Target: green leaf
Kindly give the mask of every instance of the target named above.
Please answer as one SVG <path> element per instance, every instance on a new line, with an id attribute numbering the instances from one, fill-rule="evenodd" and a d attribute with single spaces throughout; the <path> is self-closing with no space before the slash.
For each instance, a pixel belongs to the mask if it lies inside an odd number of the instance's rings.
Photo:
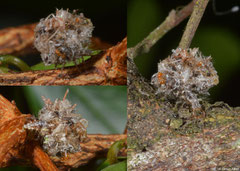
<path id="1" fill-rule="evenodd" d="M 110 165 L 111 165 L 118 162 L 118 159 L 127 159 L 123 157 L 118 157 L 118 154 L 120 150 L 126 146 L 125 142 L 126 140 L 127 139 L 123 139 L 118 141 L 117 141 L 111 145 L 111 146 L 109 150 L 107 155 L 107 159 L 101 164 L 97 170 L 98 171 L 99 171 L 109 166 Z"/>
<path id="2" fill-rule="evenodd" d="M 124 161 L 117 163 L 109 166 L 101 170 L 104 171 L 127 171 L 127 161 Z"/>
<path id="3" fill-rule="evenodd" d="M 44 63 L 42 62 L 40 63 L 35 65 L 30 68 L 33 70 L 47 70 L 61 68 L 63 67 L 63 65 L 57 65 L 56 68 L 54 64 L 48 65 L 44 65 Z M 64 66 L 64 67 L 68 67 L 73 66 L 76 64 L 73 62 L 67 62 Z M 84 57 L 84 61 L 85 61 L 91 58 L 90 56 L 84 56 L 83 59 Z M 79 64 L 82 63 L 82 59 L 80 59 L 82 58 L 78 59 L 77 63 Z"/>
<path id="4" fill-rule="evenodd" d="M 1 66 L 0 69 L 0 73 L 8 73 L 9 72 L 9 68 Z"/>
<path id="5" fill-rule="evenodd" d="M 54 64 L 48 65 L 44 65 L 43 61 L 42 63 L 37 64 L 31 67 L 32 70 L 48 70 L 53 69 L 62 68 L 63 66 L 64 65 L 57 65 L 56 68 Z M 92 51 L 92 55 L 91 53 L 92 56 L 84 56 L 83 57 L 84 60 L 81 59 L 83 58 L 79 58 L 77 61 L 78 64 L 82 63 L 82 62 L 87 60 L 91 58 L 91 57 L 95 55 L 99 55 L 97 54 L 101 53 L 101 50 L 96 50 Z M 71 62 L 67 62 L 64 66 L 64 68 L 65 67 L 75 66 L 75 63 L 72 61 Z"/>
<path id="6" fill-rule="evenodd" d="M 107 160 L 108 160 L 110 164 L 116 163 L 118 160 L 117 156 L 119 151 L 124 147 L 125 147 L 125 143 L 126 139 L 125 139 L 118 141 L 113 144 L 110 148 L 107 155 Z"/>
<path id="7" fill-rule="evenodd" d="M 110 166 L 110 164 L 108 160 L 105 160 L 97 169 L 96 171 L 100 171 L 109 166 Z"/>
<path id="8" fill-rule="evenodd" d="M 32 69 L 23 61 L 17 57 L 10 55 L 0 55 L 0 61 L 1 65 L 5 66 L 8 65 L 12 65 L 18 68 L 22 71 L 28 71 Z M 6 70 L 3 70 L 3 72 L 6 72 Z"/>

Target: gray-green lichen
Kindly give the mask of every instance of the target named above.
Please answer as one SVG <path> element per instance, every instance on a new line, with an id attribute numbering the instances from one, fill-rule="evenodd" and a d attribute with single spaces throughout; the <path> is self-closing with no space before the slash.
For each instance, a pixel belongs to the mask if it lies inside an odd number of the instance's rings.
<path id="1" fill-rule="evenodd" d="M 240 108 L 233 108 L 222 102 L 218 102 L 211 104 L 203 100 L 201 101 L 202 110 L 197 110 L 193 113 L 192 109 L 184 105 L 176 105 L 160 95 L 155 96 L 155 89 L 141 76 L 132 60 L 128 58 L 128 146 L 129 150 L 128 157 L 128 170 L 132 171 L 151 170 L 199 170 L 217 169 L 218 167 L 239 168 L 240 158 L 240 149 L 239 145 L 240 133 Z"/>
<path id="2" fill-rule="evenodd" d="M 128 170 L 133 171 L 158 170 L 186 170 L 184 169 L 193 170 L 200 170 L 217 169 L 217 167 L 236 167 L 239 162 L 239 150 L 240 146 L 237 139 L 233 136 L 231 142 L 222 143 L 213 135 L 205 135 L 205 137 L 199 134 L 199 135 L 193 138 L 185 136 L 182 136 L 173 138 L 165 137 L 156 143 L 150 148 L 146 148 L 146 152 L 136 152 L 130 153 L 128 163 Z M 233 131 L 229 131 L 233 135 L 237 134 Z M 230 156 L 230 152 L 232 152 Z"/>

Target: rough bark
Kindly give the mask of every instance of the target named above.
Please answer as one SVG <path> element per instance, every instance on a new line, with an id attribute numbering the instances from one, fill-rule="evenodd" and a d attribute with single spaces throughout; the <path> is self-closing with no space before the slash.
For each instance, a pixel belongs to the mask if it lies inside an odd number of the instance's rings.
<path id="1" fill-rule="evenodd" d="M 0 30 L 0 54 L 6 54 L 21 55 L 25 55 L 30 54 L 37 53 L 37 51 L 34 47 L 33 49 L 34 32 L 34 29 L 36 25 L 37 24 L 28 24 L 30 25 L 25 25 L 17 27 L 11 27 L 4 29 Z"/>
<path id="2" fill-rule="evenodd" d="M 53 157 L 51 158 L 58 167 L 62 169 L 71 168 L 76 168 L 82 165 L 86 164 L 92 159 L 96 157 L 106 157 L 106 155 L 111 145 L 116 141 L 118 141 L 126 138 L 127 136 L 126 134 L 112 135 L 111 135 L 91 134 L 93 135 L 88 135 L 88 140 L 82 143 L 81 142 L 81 147 L 82 151 L 77 153 L 71 154 L 70 154 L 66 157 L 60 159 L 60 158 Z M 126 153 L 124 154 L 122 155 L 126 155 Z"/>
<path id="3" fill-rule="evenodd" d="M 230 168 L 239 169 L 240 157 L 240 143 L 240 107 L 233 108 L 222 102 L 217 102 L 211 105 L 206 101 L 202 101 L 203 110 L 194 115 L 188 108 L 176 106 L 156 95 L 154 89 L 147 80 L 140 75 L 133 61 L 128 58 L 128 146 L 129 150 L 128 157 L 128 169 L 132 171 L 151 170 L 151 171 L 166 170 L 209 170 L 215 168 Z"/>
<path id="4" fill-rule="evenodd" d="M 127 38 L 123 39 L 120 43 L 114 46 L 102 41 L 99 38 L 95 37 L 92 40 L 92 48 L 97 49 L 102 49 L 103 51 L 100 55 L 94 56 L 89 60 L 77 66 L 65 68 L 63 70 L 59 69 L 39 71 L 34 71 L 18 73 L 14 73 L 0 74 L 0 84 L 3 85 L 126 85 L 127 66 L 126 62 L 127 50 Z M 12 27 L 0 30 L 0 54 L 27 55 L 32 54 L 37 52 L 33 45 L 34 35 L 34 29 L 37 24 L 32 24 L 16 27 Z"/>
<path id="5" fill-rule="evenodd" d="M 18 73 L 14 73 L 0 74 L 0 84 L 3 85 L 126 85 L 127 69 L 127 64 L 126 60 L 127 52 L 127 37 L 122 42 L 108 49 L 102 53 L 79 65 L 80 66 L 69 67 L 63 70 L 59 69 L 42 71 L 33 71 Z"/>

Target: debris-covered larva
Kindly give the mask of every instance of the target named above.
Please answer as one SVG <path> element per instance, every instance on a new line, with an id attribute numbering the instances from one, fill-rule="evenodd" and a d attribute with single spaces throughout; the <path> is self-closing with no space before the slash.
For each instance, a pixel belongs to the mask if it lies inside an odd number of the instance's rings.
<path id="1" fill-rule="evenodd" d="M 179 48 L 173 51 L 172 55 L 162 61 L 158 65 L 158 72 L 153 75 L 152 78 L 151 83 L 158 88 L 156 94 L 161 94 L 166 98 L 177 103 L 185 104 L 189 105 L 194 110 L 201 107 L 199 100 L 199 95 L 209 95 L 208 90 L 219 82 L 217 73 L 211 61 L 211 57 L 205 57 L 199 52 L 198 48 L 188 49 L 183 49 Z"/>
<path id="2" fill-rule="evenodd" d="M 63 156 L 69 153 L 74 153 L 82 150 L 81 149 L 80 142 L 83 142 L 87 137 L 87 130 L 88 121 L 82 118 L 80 114 L 75 114 L 74 109 L 77 105 L 72 105 L 66 98 L 67 91 L 63 99 L 63 100 L 56 99 L 54 103 L 49 99 L 43 98 L 45 105 L 38 113 L 38 119 L 34 118 L 28 123 L 23 127 L 37 135 L 37 138 L 41 141 L 43 149 L 51 156 Z"/>
<path id="3" fill-rule="evenodd" d="M 41 52 L 41 57 L 45 65 L 55 64 L 55 66 L 59 64 L 64 64 L 69 61 L 74 61 L 77 66 L 77 59 L 81 58 L 85 55 L 90 55 L 91 53 L 89 46 L 91 42 L 92 32 L 94 28 L 92 23 L 90 19 L 84 17 L 83 13 L 77 14 L 77 11 L 75 9 L 72 14 L 67 10 L 59 9 L 61 10 L 56 9 L 56 14 L 51 14 L 46 18 L 41 19 L 37 25 L 35 29 L 35 37 L 34 44 L 37 50 Z"/>

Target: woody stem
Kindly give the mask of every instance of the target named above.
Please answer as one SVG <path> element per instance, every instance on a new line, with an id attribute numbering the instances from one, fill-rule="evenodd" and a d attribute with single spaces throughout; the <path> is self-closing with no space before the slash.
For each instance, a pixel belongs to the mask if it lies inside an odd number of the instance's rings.
<path id="1" fill-rule="evenodd" d="M 203 15 L 207 5 L 209 1 L 210 0 L 197 0 L 195 3 L 193 10 L 193 11 L 190 18 L 188 22 L 185 30 L 179 45 L 179 48 L 185 49 L 190 47 L 191 43 L 197 29 L 201 19 Z"/>

